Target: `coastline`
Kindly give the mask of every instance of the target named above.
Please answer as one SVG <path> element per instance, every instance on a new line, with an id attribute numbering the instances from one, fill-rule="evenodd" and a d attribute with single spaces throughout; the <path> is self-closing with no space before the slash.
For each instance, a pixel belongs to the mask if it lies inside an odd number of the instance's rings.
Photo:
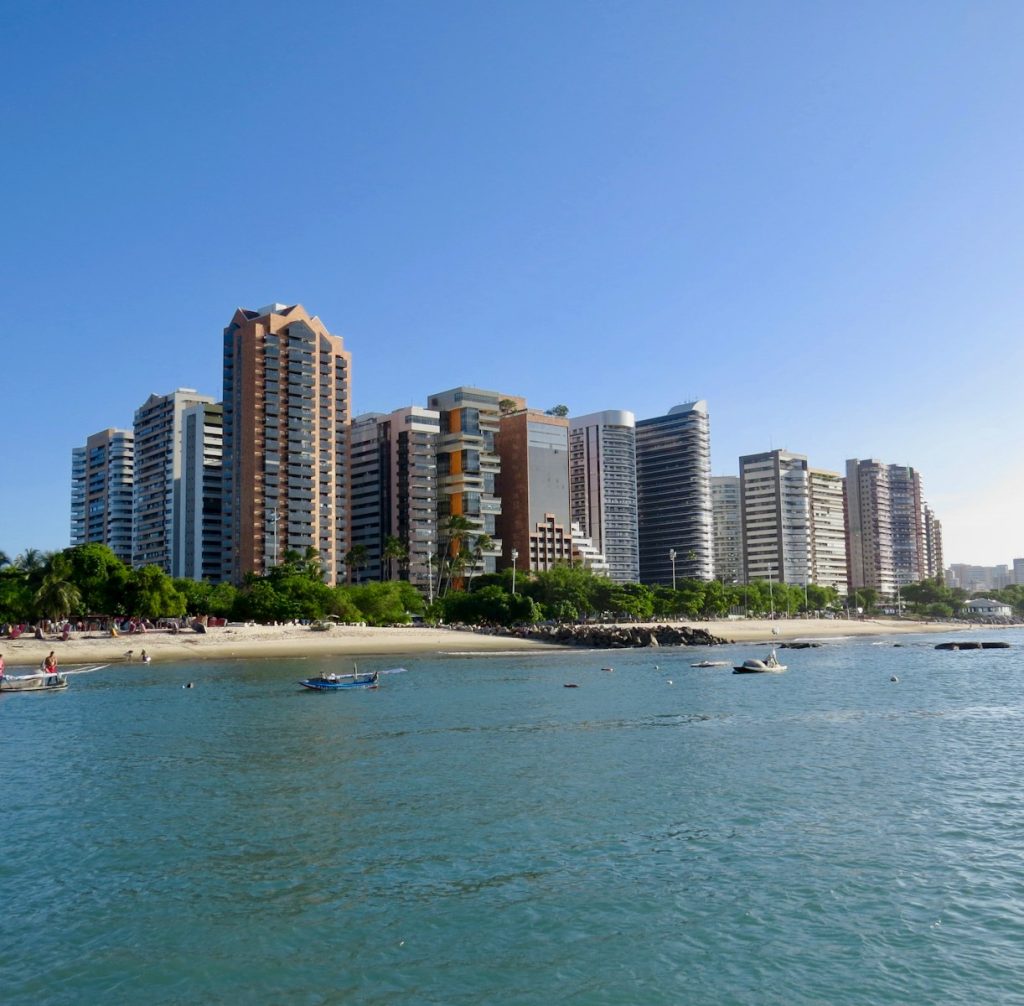
<path id="1" fill-rule="evenodd" d="M 0 640 L 0 651 L 10 671 L 37 666 L 52 649 L 61 668 L 103 663 L 128 663 L 128 652 L 137 663 L 143 650 L 156 662 L 267 658 L 457 655 L 574 649 L 480 630 L 417 626 L 383 628 L 339 625 L 326 632 L 312 632 L 308 626 L 228 625 L 197 634 L 187 630 L 175 635 L 160 630 L 111 638 L 95 633 L 74 634 L 64 643 L 58 637 Z M 763 644 L 806 639 L 814 640 L 925 633 L 960 633 L 968 630 L 989 631 L 1006 627 L 880 619 L 859 621 L 812 619 L 765 620 L 669 621 L 657 623 L 703 629 L 736 644 Z"/>

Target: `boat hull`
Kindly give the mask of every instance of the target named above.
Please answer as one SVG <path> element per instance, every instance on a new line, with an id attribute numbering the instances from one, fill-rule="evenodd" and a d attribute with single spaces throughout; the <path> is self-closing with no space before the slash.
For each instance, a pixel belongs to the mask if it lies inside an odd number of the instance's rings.
<path id="1" fill-rule="evenodd" d="M 375 689 L 379 686 L 375 677 L 362 680 L 344 681 L 333 682 L 320 679 L 307 679 L 299 681 L 300 685 L 307 689 L 317 691 L 330 691 L 360 689 Z"/>
<path id="2" fill-rule="evenodd" d="M 750 661 L 740 666 L 734 666 L 733 671 L 734 674 L 766 674 L 781 673 L 787 671 L 787 665 L 776 664 L 771 666 L 760 661 Z"/>
<path id="3" fill-rule="evenodd" d="M 68 687 L 68 681 L 65 675 L 50 676 L 36 675 L 21 677 L 5 677 L 0 680 L 0 692 L 32 692 L 61 690 Z"/>

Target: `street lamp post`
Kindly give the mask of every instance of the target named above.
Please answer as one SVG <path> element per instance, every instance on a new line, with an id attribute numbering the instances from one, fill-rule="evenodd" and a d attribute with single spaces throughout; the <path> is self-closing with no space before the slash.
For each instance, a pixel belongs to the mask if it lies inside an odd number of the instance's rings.
<path id="1" fill-rule="evenodd" d="M 428 548 L 426 560 L 428 569 L 428 592 L 429 604 L 433 604 L 433 589 L 432 566 L 432 542 L 429 541 L 426 543 Z"/>
<path id="2" fill-rule="evenodd" d="M 676 550 L 673 548 L 669 550 L 669 556 L 672 567 L 672 588 L 674 592 L 676 589 L 676 562 L 677 554 Z"/>
<path id="3" fill-rule="evenodd" d="M 512 564 L 512 594 L 516 595 L 516 564 L 519 554 L 517 550 L 513 548 L 510 553 Z"/>
<path id="4" fill-rule="evenodd" d="M 271 567 L 276 567 L 277 563 L 277 526 L 279 518 L 279 514 L 275 511 L 270 511 L 267 516 L 267 521 L 270 527 L 273 536 L 272 540 Z"/>

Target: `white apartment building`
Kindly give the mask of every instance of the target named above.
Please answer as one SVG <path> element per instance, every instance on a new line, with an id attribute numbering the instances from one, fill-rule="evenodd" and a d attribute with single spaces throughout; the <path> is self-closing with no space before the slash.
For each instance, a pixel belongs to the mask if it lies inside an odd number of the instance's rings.
<path id="1" fill-rule="evenodd" d="M 805 456 L 780 450 L 741 457 L 739 483 L 743 565 L 743 577 L 747 583 L 757 579 L 801 585 L 816 584 L 845 593 L 847 585 L 846 543 L 843 483 L 840 473 L 810 467 Z"/>
<path id="2" fill-rule="evenodd" d="M 106 545 L 126 564 L 130 564 L 132 557 L 132 511 L 134 472 L 134 435 L 133 431 L 110 428 L 89 436 L 84 446 L 73 448 L 72 455 L 71 546 L 77 546 L 94 542 Z"/>
<path id="3" fill-rule="evenodd" d="M 633 412 L 608 410 L 570 419 L 569 446 L 570 508 L 571 520 L 606 559 L 610 578 L 619 583 L 639 582 L 639 557 L 636 468 L 636 424 Z"/>
<path id="4" fill-rule="evenodd" d="M 194 389 L 181 388 L 166 395 L 151 395 L 134 414 L 135 462 L 134 471 L 132 564 L 136 567 L 156 565 L 174 577 L 184 576 L 181 550 L 175 548 L 175 541 L 182 537 L 183 503 L 181 494 L 183 417 L 186 410 L 197 404 L 213 404 L 214 398 L 196 393 Z"/>
<path id="5" fill-rule="evenodd" d="M 181 570 L 180 575 L 191 579 L 215 582 L 221 580 L 223 565 L 223 529 L 222 514 L 223 492 L 223 469 L 222 444 L 223 408 L 220 403 L 198 403 L 185 409 L 182 414 L 182 436 L 181 515 L 174 541 L 175 567 Z"/>

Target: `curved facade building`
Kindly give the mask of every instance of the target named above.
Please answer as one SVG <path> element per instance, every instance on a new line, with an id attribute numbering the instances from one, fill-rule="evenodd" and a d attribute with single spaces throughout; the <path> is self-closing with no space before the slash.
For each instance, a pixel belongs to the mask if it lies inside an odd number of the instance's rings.
<path id="1" fill-rule="evenodd" d="M 707 402 L 700 400 L 673 407 L 667 415 L 641 420 L 636 425 L 638 516 L 640 575 L 641 583 L 671 585 L 674 577 L 707 580 L 713 579 L 712 510 L 710 479 L 710 430 Z M 674 550 L 676 558 L 674 565 L 669 554 Z"/>

